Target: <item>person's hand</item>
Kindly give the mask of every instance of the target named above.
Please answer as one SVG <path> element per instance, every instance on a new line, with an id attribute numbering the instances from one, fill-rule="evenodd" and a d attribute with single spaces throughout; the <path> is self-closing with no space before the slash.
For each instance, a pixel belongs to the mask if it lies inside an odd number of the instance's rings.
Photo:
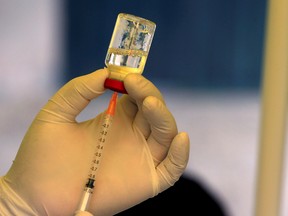
<path id="1" fill-rule="evenodd" d="M 92 99 L 96 98 L 105 92 L 103 85 L 109 73 L 107 69 L 101 69 L 90 74 L 73 79 L 61 88 L 38 113 L 25 136 L 12 166 L 2 181 L 9 193 L 13 193 L 12 199 L 15 208 L 27 205 L 35 215 L 59 215 L 63 216 L 73 215 L 80 201 L 88 175 L 100 127 L 99 124 L 103 113 L 92 119 L 82 122 L 77 122 L 76 118 Z M 100 167 L 97 173 L 94 190 L 89 211 L 94 215 L 112 215 L 131 207 L 145 200 L 154 196 L 173 185 L 183 173 L 189 159 L 189 138 L 186 132 L 179 133 L 173 116 L 166 107 L 162 96 L 158 89 L 149 81 L 140 75 L 133 74 L 127 76 L 124 81 L 128 95 L 122 95 L 117 102 L 117 108 L 109 134 L 106 142 Z"/>

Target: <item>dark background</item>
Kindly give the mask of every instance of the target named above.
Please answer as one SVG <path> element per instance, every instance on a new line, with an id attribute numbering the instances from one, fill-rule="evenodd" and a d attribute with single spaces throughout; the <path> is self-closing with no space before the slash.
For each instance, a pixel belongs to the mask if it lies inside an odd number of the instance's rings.
<path id="1" fill-rule="evenodd" d="M 234 89 L 253 88 L 257 89 L 261 83 L 262 57 L 266 8 L 266 0 L 177 0 L 139 0 L 135 1 L 125 0 L 96 1 L 92 0 L 80 1 L 73 0 L 65 2 L 65 9 L 67 29 L 65 41 L 67 41 L 66 48 L 65 73 L 63 77 L 63 83 L 74 77 L 105 67 L 104 61 L 116 19 L 119 13 L 129 13 L 149 19 L 157 24 L 156 31 L 143 75 L 155 82 L 171 83 L 175 86 L 181 86 L 195 88 L 221 89 L 225 88 Z"/>

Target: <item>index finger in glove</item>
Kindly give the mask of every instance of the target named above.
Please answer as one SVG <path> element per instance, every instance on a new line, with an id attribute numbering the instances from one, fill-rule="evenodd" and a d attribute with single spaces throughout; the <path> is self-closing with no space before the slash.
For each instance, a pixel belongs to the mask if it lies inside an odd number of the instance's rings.
<path id="1" fill-rule="evenodd" d="M 172 141 L 167 157 L 158 165 L 157 170 L 158 175 L 159 179 L 159 191 L 157 192 L 161 192 L 173 185 L 180 177 L 183 173 L 188 163 L 189 158 L 190 146 L 190 142 L 189 138 L 188 133 L 184 132 L 181 132 L 176 135 Z"/>
<path id="2" fill-rule="evenodd" d="M 129 96 L 125 95 L 127 97 L 123 97 L 123 99 L 120 103 L 124 104 L 125 108 L 129 114 L 130 114 L 133 118 L 136 113 L 141 105 L 144 99 L 148 96 L 154 96 L 158 98 L 163 101 L 163 98 L 161 93 L 154 84 L 147 79 L 141 75 L 137 74 L 128 74 L 124 80 L 125 87 L 127 91 Z"/>
<path id="3" fill-rule="evenodd" d="M 155 85 L 150 81 L 141 75 L 137 74 L 129 74 L 124 80 L 125 87 L 129 95 L 124 95 L 119 102 L 119 105 L 123 105 L 126 115 L 132 119 L 134 126 L 138 128 L 143 134 L 147 138 L 150 133 L 150 126 L 146 119 L 144 118 L 142 110 L 142 104 L 144 99 L 148 96 L 152 96 L 156 97 L 162 101 L 164 101 L 161 93 Z"/>
<path id="4" fill-rule="evenodd" d="M 174 117 L 162 101 L 155 97 L 149 95 L 143 102 L 143 112 L 145 117 L 150 125 L 151 133 L 147 141 L 153 157 L 154 161 L 156 165 L 160 162 L 166 157 L 172 141 L 178 132 L 177 126 Z"/>
<path id="5" fill-rule="evenodd" d="M 87 75 L 84 75 L 73 79 L 64 85 L 61 89 L 57 91 L 54 95 L 43 108 L 39 114 L 38 118 L 46 121 L 65 122 L 75 122 L 75 118 L 88 104 L 93 98 L 95 98 L 104 93 L 105 89 L 104 84 L 105 79 L 108 77 L 109 73 L 106 69 L 100 69 Z"/>

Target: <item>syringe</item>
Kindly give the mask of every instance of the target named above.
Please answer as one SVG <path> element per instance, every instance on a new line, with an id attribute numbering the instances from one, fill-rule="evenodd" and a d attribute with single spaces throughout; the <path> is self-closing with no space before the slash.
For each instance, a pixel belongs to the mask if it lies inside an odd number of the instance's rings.
<path id="1" fill-rule="evenodd" d="M 105 144 L 109 129 L 110 129 L 114 115 L 116 107 L 117 97 L 118 96 L 117 92 L 114 92 L 110 100 L 109 105 L 106 111 L 101 124 L 101 129 L 99 135 L 100 135 L 95 150 L 94 155 L 92 160 L 87 182 L 85 186 L 82 198 L 80 204 L 76 213 L 80 212 L 87 211 L 93 190 L 96 177 L 96 173 L 99 168 L 100 163 L 102 155 L 102 152 L 104 148 L 104 144 Z"/>

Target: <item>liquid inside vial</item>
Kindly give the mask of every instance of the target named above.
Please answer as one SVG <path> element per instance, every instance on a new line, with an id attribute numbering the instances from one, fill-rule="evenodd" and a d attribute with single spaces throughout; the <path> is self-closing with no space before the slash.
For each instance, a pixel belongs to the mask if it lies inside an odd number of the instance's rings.
<path id="1" fill-rule="evenodd" d="M 115 25 L 114 30 L 108 50 L 105 61 L 106 66 L 111 73 L 110 74 L 109 79 L 119 80 L 122 81 L 127 74 L 132 73 L 137 73 L 141 74 L 143 72 L 152 40 L 156 25 L 152 22 L 148 20 L 142 18 L 127 14 L 119 14 Z"/>
<path id="2" fill-rule="evenodd" d="M 113 79 L 118 79 L 122 80 L 128 73 L 142 73 L 147 59 L 148 52 L 137 50 L 114 48 L 109 48 L 108 51 L 106 60 L 108 69 L 112 72 L 110 78 Z"/>

